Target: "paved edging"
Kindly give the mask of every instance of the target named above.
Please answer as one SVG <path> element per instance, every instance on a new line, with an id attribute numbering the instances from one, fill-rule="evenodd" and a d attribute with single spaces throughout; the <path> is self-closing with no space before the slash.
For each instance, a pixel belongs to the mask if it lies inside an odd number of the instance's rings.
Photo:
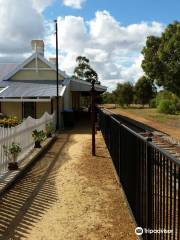
<path id="1" fill-rule="evenodd" d="M 0 184 L 0 197 L 2 197 L 8 189 L 9 189 L 23 176 L 25 172 L 29 170 L 29 169 L 39 158 L 53 143 L 55 140 L 57 136 L 56 134 L 51 138 L 47 138 L 42 144 L 42 148 L 38 149 L 33 149 L 33 152 L 29 155 L 31 156 L 27 156 L 25 161 L 23 161 L 20 165 L 19 170 L 15 171 L 9 171 L 6 176 L 3 183 L 2 182 L 2 187 Z"/>

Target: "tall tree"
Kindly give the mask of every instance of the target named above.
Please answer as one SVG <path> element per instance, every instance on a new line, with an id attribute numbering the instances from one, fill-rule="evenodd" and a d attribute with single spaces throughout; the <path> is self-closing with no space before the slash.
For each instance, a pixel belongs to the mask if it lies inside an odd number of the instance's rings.
<path id="1" fill-rule="evenodd" d="M 161 74 L 161 66 L 160 61 L 158 57 L 158 50 L 160 45 L 161 39 L 158 37 L 153 36 L 149 36 L 148 38 L 147 36 L 146 46 L 143 48 L 142 53 L 144 55 L 144 59 L 142 62 L 142 67 L 147 76 L 151 79 L 155 80 L 155 81 L 159 79 L 159 74 Z"/>
<path id="2" fill-rule="evenodd" d="M 153 79 L 159 86 L 163 86 L 167 90 L 171 91 L 179 96 L 180 96 L 180 22 L 177 21 L 167 26 L 161 37 L 148 37 L 146 44 L 142 52 L 144 56 L 144 59 L 142 63 L 142 67 L 145 73 L 148 77 Z"/>
<path id="3" fill-rule="evenodd" d="M 137 103 L 139 103 L 143 105 L 148 104 L 149 104 L 149 101 L 153 98 L 156 91 L 156 89 L 154 85 L 152 80 L 147 78 L 148 77 L 143 76 L 136 82 L 135 87 L 135 96 Z"/>
<path id="4" fill-rule="evenodd" d="M 116 89 L 113 93 L 117 102 L 122 106 L 126 105 L 126 106 L 130 105 L 133 101 L 134 92 L 134 88 L 132 84 L 130 82 L 126 82 L 124 83 L 120 83 L 118 84 Z"/>
<path id="5" fill-rule="evenodd" d="M 107 103 L 111 103 L 109 104 L 114 103 L 115 103 L 115 101 L 114 94 L 109 92 L 106 92 L 100 95 L 100 96 L 102 100 L 102 103 L 106 104 Z"/>
<path id="6" fill-rule="evenodd" d="M 90 63 L 89 59 L 85 58 L 87 57 L 82 56 L 78 56 L 76 59 L 77 65 L 74 70 L 74 75 L 72 77 L 75 79 L 80 80 L 84 80 L 88 82 L 92 82 L 90 81 L 95 80 L 96 84 L 100 84 L 100 82 L 98 80 L 98 75 L 95 70 L 93 70 L 89 63 Z"/>

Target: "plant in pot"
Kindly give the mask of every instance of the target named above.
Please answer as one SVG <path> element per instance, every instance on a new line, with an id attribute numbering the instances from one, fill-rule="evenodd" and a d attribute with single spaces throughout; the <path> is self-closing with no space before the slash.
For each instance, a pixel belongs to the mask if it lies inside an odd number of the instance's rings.
<path id="1" fill-rule="evenodd" d="M 4 145 L 3 147 L 4 151 L 4 152 L 10 162 L 9 161 L 8 168 L 10 170 L 17 170 L 18 168 L 17 158 L 19 153 L 23 150 L 22 149 L 20 145 L 21 144 L 15 143 L 14 142 L 8 147 Z"/>
<path id="2" fill-rule="evenodd" d="M 45 127 L 46 135 L 47 138 L 52 137 L 53 130 L 53 126 L 52 122 L 48 123 L 47 123 Z"/>
<path id="3" fill-rule="evenodd" d="M 33 137 L 35 143 L 34 148 L 41 148 L 41 142 L 45 139 L 46 135 L 44 131 L 43 130 L 39 130 L 39 132 L 36 128 L 32 133 L 32 137 Z"/>

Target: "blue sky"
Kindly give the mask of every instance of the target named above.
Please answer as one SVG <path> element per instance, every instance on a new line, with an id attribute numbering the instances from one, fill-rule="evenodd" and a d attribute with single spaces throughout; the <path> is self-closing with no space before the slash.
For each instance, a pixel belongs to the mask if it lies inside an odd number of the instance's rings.
<path id="1" fill-rule="evenodd" d="M 53 4 L 49 7 L 48 7 L 44 13 L 46 17 L 51 19 L 55 18 L 60 15 L 61 16 L 71 15 L 78 16 L 83 16 L 86 20 L 90 20 L 94 15 L 97 10 L 106 10 L 110 12 L 120 23 L 126 25 L 143 21 L 157 21 L 166 24 L 179 19 L 180 7 L 180 0 L 89 0 L 84 3 L 82 9 L 75 9 L 64 6 L 59 0 L 55 0 Z"/>
<path id="2" fill-rule="evenodd" d="M 89 58 L 92 66 L 97 72 L 100 80 L 103 84 L 108 86 L 109 92 L 115 88 L 117 83 L 126 81 L 135 82 L 144 74 L 141 67 L 141 63 L 143 59 L 141 52 L 146 42 L 147 37 L 150 35 L 160 36 L 167 25 L 175 20 L 179 20 L 180 4 L 180 0 L 133 0 L 51 0 L 0 0 L 0 33 L 0 62 L 20 62 L 24 58 L 32 54 L 31 43 L 31 39 L 44 39 L 46 48 L 45 58 L 53 57 L 55 53 L 55 46 L 54 25 L 52 20 L 58 18 L 59 36 L 59 50 L 60 68 L 65 71 L 70 75 L 72 74 L 76 63 L 76 57 L 82 55 Z"/>
<path id="3" fill-rule="evenodd" d="M 109 25 L 116 30 L 113 31 L 116 36 L 118 30 L 116 24 L 119 24 L 119 33 L 123 30 L 127 39 L 123 40 L 128 42 L 126 45 L 119 40 L 119 48 L 110 46 L 109 47 L 105 44 L 99 47 L 100 51 L 96 53 L 93 49 L 97 49 L 97 43 L 83 47 L 81 51 L 77 51 L 77 54 L 87 55 L 90 59 L 94 68 L 99 73 L 100 77 L 104 84 L 108 85 L 109 90 L 113 90 L 118 82 L 126 81 L 135 82 L 143 73 L 141 67 L 142 56 L 141 51 L 145 43 L 145 41 L 148 35 L 160 35 L 166 25 L 174 21 L 179 19 L 180 5 L 180 1 L 176 0 L 169 1 L 161 0 L 156 1 L 154 0 L 128 0 L 124 1 L 118 0 L 87 0 L 83 2 L 81 9 L 77 9 L 67 6 L 58 0 L 55 0 L 52 5 L 45 10 L 43 14 L 48 19 L 54 19 L 59 16 L 66 21 L 68 16 L 72 16 L 78 18 L 79 16 L 83 19 L 86 30 L 90 36 L 89 39 L 92 38 L 91 33 L 93 29 L 89 30 L 88 22 L 97 21 L 92 28 L 96 29 L 97 28 L 99 32 L 99 36 L 95 32 L 96 38 L 101 38 L 100 34 L 105 34 L 109 30 L 104 31 L 100 28 L 106 28 L 106 19 L 102 20 L 102 16 L 97 16 L 97 12 L 102 12 L 105 10 L 115 22 Z M 75 52 L 74 55 L 69 52 L 72 50 L 71 46 L 65 46 L 64 50 L 62 54 L 64 59 L 65 62 L 60 65 L 69 73 L 72 72 L 75 62 Z M 101 64 L 95 59 L 98 54 L 106 55 L 107 52 L 109 59 L 105 61 L 102 60 Z M 59 45 L 63 47 L 63 42 L 68 36 L 67 34 Z M 60 39 L 61 37 L 61 28 L 64 25 L 59 24 L 60 32 Z M 68 28 L 69 31 L 69 37 L 71 37 L 71 28 Z M 78 42 L 77 37 L 75 33 L 75 38 L 74 40 Z M 151 26 L 155 22 L 158 26 Z M 133 44 L 139 47 L 132 47 Z M 113 55 L 115 51 L 117 56 Z M 72 24 L 70 20 L 68 24 Z M 120 46 L 124 44 L 124 50 L 122 46 Z M 68 57 L 64 57 L 67 53 Z M 118 37 L 121 38 L 121 33 Z M 134 41 L 131 45 L 130 43 Z"/>

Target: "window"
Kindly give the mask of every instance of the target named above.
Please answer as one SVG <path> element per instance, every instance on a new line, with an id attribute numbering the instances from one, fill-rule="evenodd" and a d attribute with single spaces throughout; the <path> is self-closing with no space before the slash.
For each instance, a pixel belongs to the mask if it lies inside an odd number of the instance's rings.
<path id="1" fill-rule="evenodd" d="M 34 102 L 24 102 L 23 105 L 23 118 L 28 118 L 26 117 L 31 116 L 32 118 L 36 118 L 36 103 Z"/>

